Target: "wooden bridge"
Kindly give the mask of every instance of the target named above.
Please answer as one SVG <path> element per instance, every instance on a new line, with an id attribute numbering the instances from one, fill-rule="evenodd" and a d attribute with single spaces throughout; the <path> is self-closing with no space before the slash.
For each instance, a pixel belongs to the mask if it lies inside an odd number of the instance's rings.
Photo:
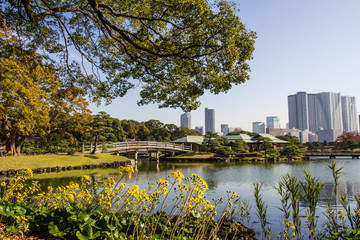
<path id="1" fill-rule="evenodd" d="M 330 159 L 338 157 L 350 157 L 353 159 L 359 159 L 360 155 L 360 152 L 358 151 L 320 151 L 322 152 L 316 151 L 306 151 L 308 152 L 304 152 L 303 155 L 308 158 L 313 157 L 329 157 Z"/>
<path id="2" fill-rule="evenodd" d="M 150 157 L 152 153 L 155 153 L 158 162 L 160 153 L 165 152 L 170 153 L 174 155 L 177 152 L 187 152 L 192 151 L 192 146 L 182 144 L 162 142 L 148 141 L 130 141 L 128 142 L 118 142 L 110 144 L 102 144 L 97 146 L 98 152 L 104 152 L 117 154 L 117 155 L 126 153 L 129 157 L 130 154 L 134 154 L 134 159 L 137 160 L 139 153 L 148 153 Z M 86 147 L 85 152 L 89 152 L 94 148 L 91 144 L 90 147 Z"/>

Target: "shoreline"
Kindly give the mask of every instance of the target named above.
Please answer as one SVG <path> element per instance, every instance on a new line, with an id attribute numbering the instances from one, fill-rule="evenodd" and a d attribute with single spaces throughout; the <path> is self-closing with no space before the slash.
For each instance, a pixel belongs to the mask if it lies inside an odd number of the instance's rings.
<path id="1" fill-rule="evenodd" d="M 67 171 L 76 170 L 84 170 L 88 169 L 105 168 L 116 168 L 122 166 L 132 165 L 132 160 L 128 159 L 130 160 L 121 161 L 117 161 L 104 163 L 94 164 L 90 164 L 71 166 L 65 166 L 59 167 L 61 166 L 51 167 L 31 168 L 30 168 L 34 174 L 48 173 L 53 172 Z M 16 173 L 27 169 L 8 169 L 6 170 L 1 170 L 0 172 L 0 176 L 4 176 L 9 177 L 14 176 Z"/>

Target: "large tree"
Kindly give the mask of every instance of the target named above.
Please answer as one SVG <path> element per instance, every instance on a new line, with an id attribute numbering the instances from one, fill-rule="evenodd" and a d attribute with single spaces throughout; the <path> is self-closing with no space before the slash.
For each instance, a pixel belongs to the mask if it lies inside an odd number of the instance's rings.
<path id="1" fill-rule="evenodd" d="M 0 45 L 2 50 L 0 54 L 0 115 L 1 127 L 6 140 L 6 150 L 15 154 L 20 153 L 20 148 L 26 139 L 32 136 L 42 134 L 45 132 L 49 124 L 49 113 L 50 107 L 48 103 L 49 95 L 58 88 L 59 83 L 50 66 L 42 63 L 41 57 L 31 49 L 24 50 L 15 35 L 4 26 L 0 30 Z"/>
<path id="2" fill-rule="evenodd" d="M 236 7 L 224 0 L 210 3 L 206 0 L 141 0 L 137 1 L 121 0 L 5 0 L 0 2 L 0 16 L 27 43 L 38 48 L 63 66 L 71 77 L 66 83 L 85 87 L 95 99 L 103 98 L 110 100 L 115 97 L 124 95 L 127 91 L 135 86 L 142 86 L 140 104 L 159 103 L 159 107 L 180 107 L 187 112 L 200 106 L 198 99 L 207 90 L 215 94 L 228 91 L 232 86 L 245 82 L 249 77 L 249 66 L 247 61 L 251 59 L 254 48 L 255 33 L 247 29 L 236 14 Z M 72 63 L 71 59 L 81 59 Z"/>
<path id="3" fill-rule="evenodd" d="M 81 112 L 86 111 L 87 103 L 83 97 L 83 91 L 77 87 L 67 88 L 65 89 L 57 75 L 58 72 L 53 65 L 43 60 L 41 56 L 35 52 L 34 48 L 25 47 L 18 37 L 3 24 L 0 28 L 0 46 L 2 50 L 0 53 L 0 121 L 1 129 L 6 141 L 6 150 L 15 154 L 19 154 L 23 143 L 27 139 L 43 135 L 53 130 L 58 127 L 55 120 L 60 120 L 59 115 L 70 115 L 74 117 Z"/>

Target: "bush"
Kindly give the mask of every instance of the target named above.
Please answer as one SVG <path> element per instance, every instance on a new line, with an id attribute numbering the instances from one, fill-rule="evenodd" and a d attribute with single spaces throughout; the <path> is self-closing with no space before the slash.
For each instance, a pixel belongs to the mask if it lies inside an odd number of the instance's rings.
<path id="1" fill-rule="evenodd" d="M 247 151 L 243 153 L 237 153 L 236 156 L 239 157 L 243 158 L 248 157 L 263 157 L 263 154 L 259 152 L 253 151 L 255 152 L 249 152 Z"/>

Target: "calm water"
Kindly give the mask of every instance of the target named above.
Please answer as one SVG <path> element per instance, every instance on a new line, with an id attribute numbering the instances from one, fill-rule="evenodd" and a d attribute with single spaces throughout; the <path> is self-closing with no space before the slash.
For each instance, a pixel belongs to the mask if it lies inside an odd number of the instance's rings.
<path id="1" fill-rule="evenodd" d="M 194 173 L 202 176 L 209 186 L 209 190 L 205 193 L 208 199 L 218 199 L 222 197 L 226 198 L 226 191 L 235 191 L 243 200 L 250 201 L 251 209 L 251 220 L 248 226 L 260 232 L 260 225 L 255 210 L 252 183 L 257 182 L 263 183 L 262 192 L 264 200 L 268 206 L 268 219 L 271 223 L 272 229 L 274 236 L 281 230 L 281 212 L 278 208 L 280 205 L 279 197 L 274 187 L 282 176 L 289 173 L 303 180 L 303 169 L 308 170 L 321 181 L 325 185 L 321 192 L 317 211 L 317 215 L 319 222 L 317 226 L 321 228 L 325 220 L 323 212 L 328 200 L 335 206 L 336 202 L 332 195 L 333 181 L 331 172 L 328 166 L 334 160 L 324 159 L 315 159 L 308 161 L 285 163 L 215 163 L 169 162 L 161 162 L 157 166 L 156 162 L 151 162 L 147 160 L 139 161 L 134 174 L 131 180 L 127 180 L 128 184 L 138 184 L 140 188 L 147 189 L 148 183 L 165 177 L 175 170 L 181 171 L 185 176 L 189 176 Z M 360 160 L 355 159 L 337 158 L 338 166 L 344 166 L 343 173 L 340 179 L 340 189 L 347 194 L 353 206 L 355 206 L 353 195 L 360 195 Z M 55 180 L 47 179 L 40 182 L 44 184 L 58 185 L 60 180 L 62 184 L 67 183 L 71 179 L 59 179 Z M 302 220 L 303 227 L 307 226 L 303 215 Z"/>

